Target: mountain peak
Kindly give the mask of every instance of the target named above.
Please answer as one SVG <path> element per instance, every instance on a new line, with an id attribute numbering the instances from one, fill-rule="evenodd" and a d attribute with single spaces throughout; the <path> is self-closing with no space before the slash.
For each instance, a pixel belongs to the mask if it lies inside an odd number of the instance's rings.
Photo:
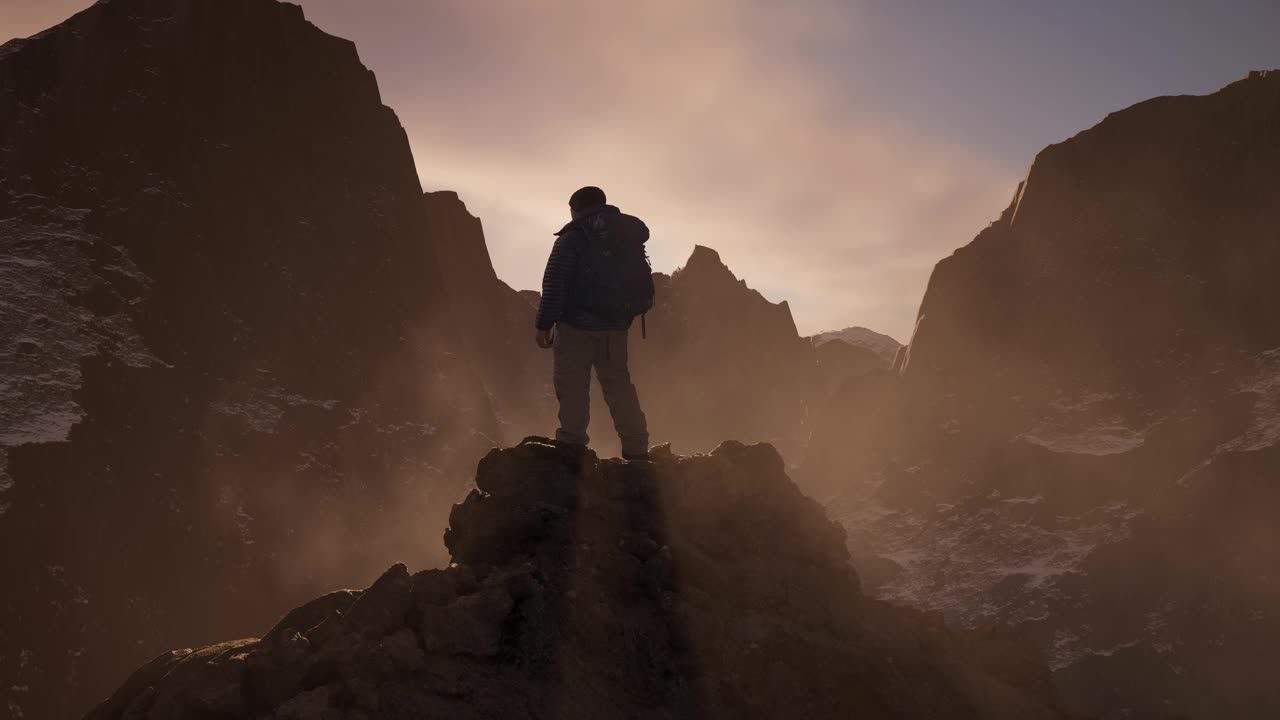
<path id="1" fill-rule="evenodd" d="M 455 190 L 447 190 L 429 191 L 424 192 L 424 196 L 429 208 L 435 208 L 440 210 L 453 211 L 461 211 L 471 218 L 477 217 L 469 211 L 465 203 Z"/>
<path id="2" fill-rule="evenodd" d="M 681 270 L 687 272 L 700 273 L 711 272 L 732 274 L 721 258 L 720 254 L 714 249 L 701 245 L 695 245 L 693 252 Z"/>

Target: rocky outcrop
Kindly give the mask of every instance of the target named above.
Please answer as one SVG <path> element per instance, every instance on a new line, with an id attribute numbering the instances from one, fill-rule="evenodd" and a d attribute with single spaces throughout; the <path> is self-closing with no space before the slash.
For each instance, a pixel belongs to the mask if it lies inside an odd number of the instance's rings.
<path id="1" fill-rule="evenodd" d="M 120 682 L 126 669 L 166 647 L 243 634 L 323 587 L 361 577 L 391 554 L 427 564 L 444 557 L 427 539 L 444 527 L 450 500 L 470 483 L 471 464 L 497 430 L 488 399 L 465 359 L 442 351 L 437 341 L 454 333 L 436 317 L 447 303 L 422 210 L 422 194 L 404 132 L 350 42 L 327 35 L 305 21 L 300 8 L 267 0 L 103 0 L 55 28 L 0 47 L 0 444 L 0 572 L 8 590 L 0 600 L 0 705 L 23 718 L 74 717 Z M 193 588 L 218 586 L 217 599 Z"/>
<path id="2" fill-rule="evenodd" d="M 1280 301 L 1280 259 L 1273 230 L 1280 222 L 1280 183 L 1272 169 L 1280 162 L 1280 75 L 1258 72 L 1209 96 L 1157 98 L 1112 115 L 1095 127 L 1040 153 L 1004 215 L 935 269 L 900 373 L 849 384 L 821 422 L 802 478 L 848 526 L 856 558 L 879 559 L 867 582 L 879 596 L 941 610 L 963 625 L 1011 621 L 1038 639 L 1048 653 L 1064 697 L 1084 711 L 1106 717 L 1265 718 L 1280 713 L 1280 698 L 1262 660 L 1280 641 L 1280 623 L 1271 611 L 1280 596 L 1271 566 L 1280 552 L 1280 536 L 1261 507 L 1275 507 L 1271 481 L 1280 469 L 1279 326 L 1271 309 Z"/>
<path id="3" fill-rule="evenodd" d="M 787 479 L 780 456 L 770 446 L 726 443 L 709 455 L 685 458 L 658 451 L 652 465 L 603 461 L 531 437 L 516 448 L 492 451 L 479 465 L 475 490 L 453 510 L 445 540 L 455 560 L 447 569 L 411 573 L 397 564 L 366 590 L 331 592 L 287 614 L 261 638 L 163 654 L 139 670 L 117 693 L 87 716 L 92 720 L 190 718 L 753 718 L 810 717 L 941 718 L 1056 718 L 1046 669 L 1022 646 L 997 632 L 975 635 L 951 632 L 935 618 L 863 598 L 845 552 L 843 532 Z"/>

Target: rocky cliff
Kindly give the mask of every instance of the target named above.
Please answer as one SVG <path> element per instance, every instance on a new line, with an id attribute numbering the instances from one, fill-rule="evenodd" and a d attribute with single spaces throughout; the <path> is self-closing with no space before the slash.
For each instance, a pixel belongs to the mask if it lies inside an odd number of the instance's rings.
<path id="1" fill-rule="evenodd" d="M 266 0 L 104 0 L 46 33 L 0 46 L 0 519 L 0 575 L 8 591 L 0 599 L 0 703 L 13 717 L 52 718 L 75 716 L 121 681 L 125 669 L 166 647 L 243 634 L 323 587 L 365 575 L 391 554 L 427 564 L 443 557 L 429 540 L 444 526 L 449 503 L 470 482 L 471 464 L 498 430 L 486 394 L 464 359 L 440 351 L 436 341 L 453 333 L 436 318 L 446 304 L 406 135 L 350 42 L 327 35 L 306 22 L 299 7 Z"/>
<path id="2" fill-rule="evenodd" d="M 556 419 L 557 405 L 551 381 L 552 353 L 537 348 L 533 341 L 534 319 L 539 300 L 538 293 L 516 291 L 497 277 L 488 251 L 481 220 L 471 214 L 455 192 L 439 191 L 424 195 L 430 245 L 435 249 L 441 279 L 448 294 L 450 313 L 458 331 L 444 343 L 473 367 L 483 382 L 498 421 L 498 434 L 492 439 L 499 444 L 513 444 L 529 434 L 552 432 L 558 424 Z M 602 400 L 596 407 L 604 411 Z"/>
<path id="3" fill-rule="evenodd" d="M 883 374 L 850 384 L 819 425 L 803 478 L 849 526 L 854 550 L 878 595 L 945 612 L 961 623 L 1013 622 L 1034 635 L 1048 652 L 1065 699 L 1103 717 L 1265 718 L 1280 713 L 1268 655 L 1280 640 L 1280 581 L 1273 569 L 1280 545 L 1273 517 L 1280 458 L 1280 326 L 1273 311 L 1280 299 L 1280 248 L 1274 231 L 1280 220 L 1280 74 L 1256 73 L 1209 96 L 1156 98 L 1109 116 L 1095 127 L 1040 153 L 1004 215 L 934 270 L 900 376 Z"/>
<path id="4" fill-rule="evenodd" d="M 862 597 L 845 551 L 843 532 L 786 478 L 781 457 L 770 446 L 725 443 L 708 456 L 680 457 L 658 451 L 652 464 L 600 461 L 532 437 L 513 449 L 494 450 L 479 464 L 475 490 L 453 510 L 445 540 L 455 560 L 447 569 L 410 573 L 397 564 L 364 591 L 334 591 L 284 615 L 262 638 L 165 653 L 142 668 L 87 718 L 384 718 L 831 718 L 1057 718 L 1047 672 L 1033 653 L 1000 633 L 954 633 L 935 618 Z M 223 590 L 207 585 L 201 591 L 218 598 Z"/>

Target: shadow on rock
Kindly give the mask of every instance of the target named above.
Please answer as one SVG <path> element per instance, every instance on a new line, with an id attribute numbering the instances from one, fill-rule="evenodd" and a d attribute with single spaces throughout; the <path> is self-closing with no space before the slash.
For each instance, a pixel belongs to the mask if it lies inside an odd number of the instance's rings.
<path id="1" fill-rule="evenodd" d="M 363 592 L 337 591 L 290 612 L 262 638 L 164 654 L 142 669 L 88 718 L 276 718 L 777 718 L 862 717 L 887 718 L 1059 718 L 1044 664 L 1004 633 L 955 634 L 935 619 L 863 598 L 846 552 L 843 531 L 787 479 L 780 456 L 771 446 L 725 443 L 708 455 L 678 457 L 660 448 L 649 463 L 626 463 L 570 451 L 542 438 L 529 438 L 514 448 L 493 450 L 479 464 L 475 489 L 453 510 L 445 541 L 454 561 L 449 567 L 412 574 L 397 564 Z"/>

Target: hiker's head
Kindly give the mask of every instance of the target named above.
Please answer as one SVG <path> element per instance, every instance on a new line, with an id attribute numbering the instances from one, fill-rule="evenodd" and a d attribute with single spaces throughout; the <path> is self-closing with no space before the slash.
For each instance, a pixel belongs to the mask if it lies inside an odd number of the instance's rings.
<path id="1" fill-rule="evenodd" d="M 572 218 L 576 219 L 591 210 L 606 204 L 607 200 L 604 191 L 594 186 L 586 186 L 574 192 L 568 200 Z"/>

